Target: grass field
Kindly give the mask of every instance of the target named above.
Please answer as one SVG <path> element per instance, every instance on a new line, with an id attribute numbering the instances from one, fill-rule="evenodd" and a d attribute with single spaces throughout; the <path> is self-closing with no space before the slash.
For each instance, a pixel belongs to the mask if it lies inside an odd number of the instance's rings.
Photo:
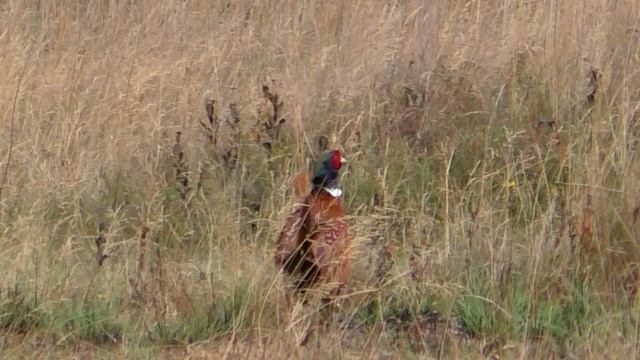
<path id="1" fill-rule="evenodd" d="M 72 1 L 0 0 L 0 358 L 376 358 L 640 358 L 640 158 L 640 2 L 619 0 L 317 1 L 102 0 Z M 296 344 L 313 308 L 286 308 L 284 282 L 272 260 L 275 240 L 292 205 L 291 177 L 309 165 L 323 136 L 351 160 L 342 177 L 353 245 L 354 269 L 341 306 L 304 348 Z"/>

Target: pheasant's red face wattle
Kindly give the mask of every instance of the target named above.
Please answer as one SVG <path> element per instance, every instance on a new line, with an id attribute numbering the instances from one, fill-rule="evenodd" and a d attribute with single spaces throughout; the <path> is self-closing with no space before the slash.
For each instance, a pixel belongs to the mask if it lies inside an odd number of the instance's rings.
<path id="1" fill-rule="evenodd" d="M 341 168 L 342 164 L 342 156 L 340 151 L 338 150 L 334 150 L 331 159 L 331 164 L 334 168 L 338 170 Z"/>

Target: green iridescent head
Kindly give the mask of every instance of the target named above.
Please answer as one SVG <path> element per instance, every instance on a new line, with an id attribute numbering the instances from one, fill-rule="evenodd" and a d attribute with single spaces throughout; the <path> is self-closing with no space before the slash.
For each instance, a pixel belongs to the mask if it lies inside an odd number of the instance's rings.
<path id="1" fill-rule="evenodd" d="M 324 187 L 329 188 L 337 187 L 339 171 L 346 161 L 339 150 L 330 150 L 321 154 L 316 162 L 314 173 L 312 180 L 314 188 Z"/>

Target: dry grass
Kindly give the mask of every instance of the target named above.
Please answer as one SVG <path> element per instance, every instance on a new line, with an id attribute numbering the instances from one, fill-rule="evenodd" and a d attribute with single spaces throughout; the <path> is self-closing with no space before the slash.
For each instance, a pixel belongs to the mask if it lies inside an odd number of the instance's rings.
<path id="1" fill-rule="evenodd" d="M 0 96 L 0 352 L 3 358 L 30 355 L 148 357 L 293 357 L 343 358 L 468 357 L 639 357 L 640 163 L 637 157 L 640 126 L 640 4 L 632 1 L 367 1 L 345 2 L 297 1 L 23 1 L 0 1 L 0 62 L 3 74 Z M 274 240 L 290 207 L 291 178 L 308 164 L 322 136 L 351 159 L 343 179 L 355 246 L 354 273 L 343 306 L 307 348 L 296 347 L 294 322 L 309 309 L 285 310 L 281 280 L 271 261 Z"/>

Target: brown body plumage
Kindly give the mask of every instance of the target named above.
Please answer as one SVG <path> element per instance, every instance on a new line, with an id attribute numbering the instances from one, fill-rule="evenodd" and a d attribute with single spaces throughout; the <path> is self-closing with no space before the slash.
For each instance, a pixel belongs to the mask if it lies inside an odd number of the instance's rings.
<path id="1" fill-rule="evenodd" d="M 274 260 L 277 265 L 293 278 L 294 286 L 300 293 L 325 283 L 331 296 L 337 296 L 346 282 L 351 270 L 350 247 L 350 239 L 347 232 L 347 227 L 342 206 L 341 190 L 337 188 L 337 174 L 342 162 L 328 162 L 329 171 L 334 165 L 335 178 L 326 174 L 321 166 L 314 176 L 302 175 L 294 179 L 295 193 L 300 196 L 299 201 L 294 210 L 287 218 L 283 229 L 278 239 Z M 335 150 L 326 157 L 339 157 L 339 161 L 343 160 L 340 155 L 339 151 Z M 308 188 L 302 187 L 306 183 L 312 183 Z"/>

